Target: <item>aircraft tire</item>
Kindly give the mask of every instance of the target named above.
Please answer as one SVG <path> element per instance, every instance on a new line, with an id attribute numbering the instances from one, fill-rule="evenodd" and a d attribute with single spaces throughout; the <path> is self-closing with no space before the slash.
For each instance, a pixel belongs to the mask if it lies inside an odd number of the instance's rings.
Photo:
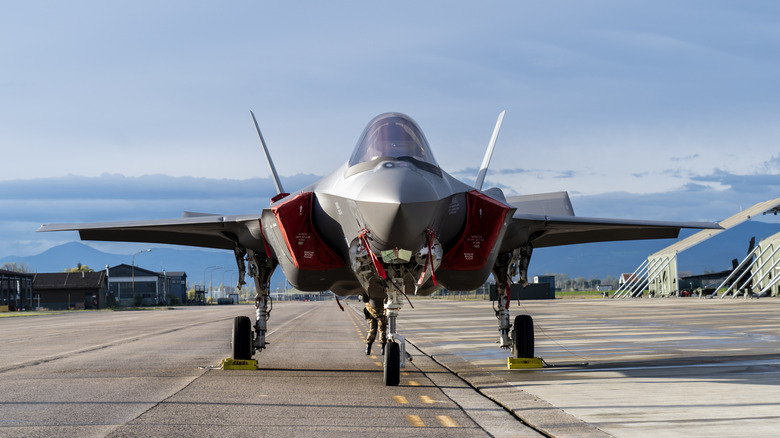
<path id="1" fill-rule="evenodd" d="M 384 380 L 385 386 L 398 386 L 400 381 L 400 346 L 395 342 L 389 342 L 386 346 L 386 350 L 384 358 Z"/>
<path id="2" fill-rule="evenodd" d="M 234 360 L 249 360 L 252 356 L 252 330 L 250 318 L 245 316 L 236 316 L 234 320 L 232 336 L 232 355 Z"/>
<path id="3" fill-rule="evenodd" d="M 534 358 L 534 330 L 532 317 L 526 314 L 516 315 L 513 328 L 514 356 L 516 358 Z"/>

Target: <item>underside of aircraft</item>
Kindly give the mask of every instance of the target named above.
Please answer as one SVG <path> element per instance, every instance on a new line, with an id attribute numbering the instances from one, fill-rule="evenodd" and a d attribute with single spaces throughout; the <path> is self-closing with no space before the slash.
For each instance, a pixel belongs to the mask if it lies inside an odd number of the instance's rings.
<path id="1" fill-rule="evenodd" d="M 397 386 L 405 357 L 405 338 L 396 331 L 396 320 L 407 295 L 428 296 L 442 287 L 452 290 L 473 290 L 484 284 L 492 273 L 498 290 L 498 305 L 494 309 L 498 320 L 500 348 L 511 349 L 515 357 L 533 357 L 533 324 L 529 315 L 518 315 L 512 325 L 509 310 L 509 285 L 515 281 L 527 286 L 527 269 L 534 248 L 603 241 L 676 238 L 681 228 L 721 228 L 715 223 L 585 218 L 575 216 L 567 192 L 505 197 L 499 188 L 481 190 L 504 113 L 499 118 L 474 186 L 461 182 L 440 168 L 421 129 L 410 117 L 399 113 L 385 113 L 369 121 L 348 161 L 327 176 L 309 186 L 292 193 L 285 192 L 255 119 L 255 123 L 278 193 L 260 214 L 229 216 L 186 213 L 182 218 L 127 222 L 43 225 L 38 231 L 78 231 L 82 240 L 162 243 L 233 250 L 239 271 L 239 289 L 247 273 L 254 280 L 256 293 L 256 319 L 253 325 L 248 317 L 236 317 L 232 337 L 234 359 L 248 359 L 265 348 L 270 305 L 269 285 L 272 273 L 279 266 L 292 286 L 302 291 L 331 291 L 338 296 L 360 296 L 382 308 L 388 321 L 388 342 L 385 358 L 384 384 Z"/>

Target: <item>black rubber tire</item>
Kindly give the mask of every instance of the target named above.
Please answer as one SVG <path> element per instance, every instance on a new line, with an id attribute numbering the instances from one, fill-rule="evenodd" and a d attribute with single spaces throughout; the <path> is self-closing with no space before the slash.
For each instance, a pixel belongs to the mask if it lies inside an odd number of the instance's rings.
<path id="1" fill-rule="evenodd" d="M 534 358 L 534 330 L 532 317 L 526 314 L 516 315 L 513 328 L 514 356 L 516 358 Z"/>
<path id="2" fill-rule="evenodd" d="M 252 330 L 250 318 L 245 316 L 236 316 L 234 320 L 232 336 L 232 355 L 234 360 L 248 360 L 252 358 Z"/>
<path id="3" fill-rule="evenodd" d="M 384 382 L 385 386 L 398 386 L 400 381 L 400 346 L 395 342 L 388 342 L 386 346 L 386 350 L 384 358 Z"/>

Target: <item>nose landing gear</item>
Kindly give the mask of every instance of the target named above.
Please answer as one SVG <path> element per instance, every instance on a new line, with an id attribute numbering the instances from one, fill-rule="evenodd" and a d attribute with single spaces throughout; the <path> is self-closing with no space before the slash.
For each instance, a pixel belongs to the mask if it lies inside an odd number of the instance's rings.
<path id="1" fill-rule="evenodd" d="M 384 382 L 386 386 L 398 386 L 400 379 L 400 368 L 405 367 L 405 338 L 396 332 L 396 324 L 398 313 L 402 305 L 401 298 L 401 293 L 396 290 L 389 290 L 387 293 L 387 303 L 385 306 L 385 310 L 388 321 L 388 345 L 387 343 L 384 359 Z"/>

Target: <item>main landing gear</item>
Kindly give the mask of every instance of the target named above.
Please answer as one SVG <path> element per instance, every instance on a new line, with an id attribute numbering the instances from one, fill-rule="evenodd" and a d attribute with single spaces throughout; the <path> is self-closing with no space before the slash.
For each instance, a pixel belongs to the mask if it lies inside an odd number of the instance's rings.
<path id="1" fill-rule="evenodd" d="M 245 316 L 236 316 L 234 320 L 232 335 L 232 358 L 235 360 L 251 360 L 253 351 L 252 346 L 252 330 L 250 318 Z"/>
<path id="2" fill-rule="evenodd" d="M 254 337 L 251 319 L 245 316 L 234 317 L 232 336 L 232 355 L 234 360 L 250 360 L 256 351 L 262 351 L 266 346 L 267 319 L 268 321 L 272 308 L 269 291 L 269 283 L 271 275 L 276 267 L 277 263 L 265 254 L 242 248 L 235 248 L 236 260 L 241 274 L 245 273 L 244 255 L 249 263 L 249 268 L 248 272 L 255 282 L 256 295 L 255 299 L 256 307 L 256 321 L 254 327 Z M 244 282 L 240 280 L 239 287 Z M 239 279 L 243 279 L 243 275 L 240 275 Z"/>
<path id="3" fill-rule="evenodd" d="M 513 341 L 513 356 L 516 358 L 534 358 L 534 334 L 533 321 L 531 316 L 526 314 L 521 314 L 516 316 L 514 321 L 512 341 Z"/>
<path id="4" fill-rule="evenodd" d="M 496 316 L 499 324 L 499 344 L 502 349 L 511 349 L 514 358 L 534 358 L 534 332 L 532 316 L 525 314 L 517 315 L 514 320 L 514 324 L 510 326 L 510 319 L 509 306 L 511 298 L 511 289 L 512 277 L 518 274 L 520 285 L 527 286 L 527 268 L 533 248 L 529 245 L 511 252 L 499 254 L 493 268 L 493 275 L 496 280 L 497 300 Z"/>

